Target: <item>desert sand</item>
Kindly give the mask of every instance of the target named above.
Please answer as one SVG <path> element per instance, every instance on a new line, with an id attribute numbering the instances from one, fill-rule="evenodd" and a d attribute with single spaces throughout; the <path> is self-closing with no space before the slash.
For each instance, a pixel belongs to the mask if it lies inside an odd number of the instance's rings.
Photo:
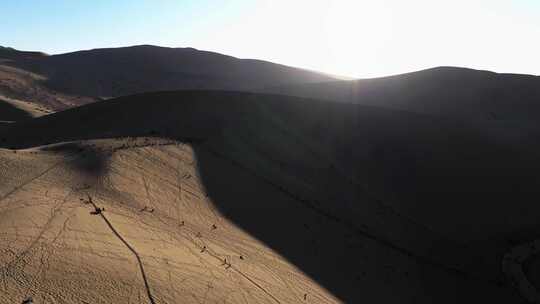
<path id="1" fill-rule="evenodd" d="M 331 81 L 316 83 L 293 84 L 277 87 L 265 88 L 263 92 L 345 102 L 349 102 L 439 116 L 475 121 L 501 121 L 512 124 L 532 124 L 537 125 L 537 118 L 540 113 L 540 108 L 537 101 L 540 97 L 540 77 L 531 75 L 508 74 L 454 67 L 438 67 L 420 71 L 386 77 L 348 81 Z"/>
<path id="2" fill-rule="evenodd" d="M 0 125 L 0 227 L 1 303 L 19 303 L 31 296 L 35 303 L 515 303 L 524 301 L 503 269 L 502 261 L 515 245 L 534 239 L 537 229 L 536 206 L 538 191 L 535 133 L 489 121 L 473 123 L 405 111 L 284 96 L 216 91 L 180 91 L 142 94 L 93 103 L 48 115 Z M 507 136 L 494 136 L 504 131 Z"/>
<path id="3" fill-rule="evenodd" d="M 320 73 L 258 60 L 237 58 L 217 53 L 187 48 L 170 48 L 147 45 L 127 47 L 87 50 L 63 54 L 49 55 L 39 52 L 22 51 L 0 47 L 0 96 L 24 101 L 56 111 L 108 98 L 161 90 L 200 89 L 221 89 L 241 91 L 251 91 L 268 87 L 330 81 L 336 78 Z"/>

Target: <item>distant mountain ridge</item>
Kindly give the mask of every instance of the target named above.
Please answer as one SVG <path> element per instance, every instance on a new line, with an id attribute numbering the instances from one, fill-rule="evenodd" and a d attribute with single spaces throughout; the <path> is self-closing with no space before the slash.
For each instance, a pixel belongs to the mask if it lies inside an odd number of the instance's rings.
<path id="1" fill-rule="evenodd" d="M 25 52 L 3 47 L 0 51 L 0 97 L 29 102 L 56 111 L 100 100 L 147 92 L 177 90 L 222 90 L 267 93 L 353 103 L 394 109 L 437 116 L 473 120 L 537 125 L 537 118 L 540 114 L 540 76 L 506 74 L 452 67 L 440 67 L 404 74 L 371 79 L 341 80 L 329 75 L 254 59 L 241 59 L 213 52 L 203 51 L 192 48 L 171 48 L 148 45 L 139 45 L 128 47 L 96 49 L 49 56 L 38 52 Z"/>
<path id="2" fill-rule="evenodd" d="M 0 46 L 0 62 L 2 58 L 3 59 L 9 59 L 25 57 L 34 57 L 47 56 L 46 54 L 41 52 L 25 51 L 21 51 L 10 47 Z"/>
<path id="3" fill-rule="evenodd" d="M 213 89 L 243 91 L 251 91 L 266 87 L 336 80 L 324 74 L 258 60 L 237 58 L 212 52 L 202 51 L 191 48 L 170 48 L 147 45 L 129 47 L 97 49 L 47 56 L 37 56 L 38 53 L 28 52 L 0 52 L 0 58 L 8 59 L 0 67 L 15 69 L 21 73 L 27 72 L 37 75 L 43 79 L 15 88 L 3 88 L 0 83 L 0 94 L 48 105 L 53 108 L 60 109 L 102 99 L 152 91 L 187 89 Z M 46 96 L 29 96 L 28 89 L 41 86 L 45 90 L 53 90 Z M 73 97 L 71 102 L 55 99 L 55 94 L 65 94 Z M 2 78 L 19 78 L 12 73 Z"/>
<path id="4" fill-rule="evenodd" d="M 469 119 L 494 120 L 533 123 L 540 114 L 540 77 L 531 75 L 509 74 L 502 74 L 486 71 L 452 67 L 439 67 L 410 73 L 379 78 L 329 82 L 314 84 L 291 85 L 279 87 L 268 88 L 266 92 L 276 93 L 286 95 L 355 103 L 396 109 L 432 115 L 454 117 Z"/>

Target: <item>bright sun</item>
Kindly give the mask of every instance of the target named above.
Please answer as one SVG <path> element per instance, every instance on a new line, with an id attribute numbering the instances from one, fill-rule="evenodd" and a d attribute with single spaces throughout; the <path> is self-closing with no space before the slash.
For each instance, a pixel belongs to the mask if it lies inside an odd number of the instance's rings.
<path id="1" fill-rule="evenodd" d="M 332 56 L 330 65 L 350 75 L 366 69 L 373 64 L 376 60 L 380 50 L 384 48 L 389 40 L 392 39 L 392 12 L 384 1 L 364 1 L 360 0 L 356 1 L 341 0 L 339 1 L 333 1 L 328 12 L 325 25 L 326 35 L 326 39 L 331 51 Z"/>

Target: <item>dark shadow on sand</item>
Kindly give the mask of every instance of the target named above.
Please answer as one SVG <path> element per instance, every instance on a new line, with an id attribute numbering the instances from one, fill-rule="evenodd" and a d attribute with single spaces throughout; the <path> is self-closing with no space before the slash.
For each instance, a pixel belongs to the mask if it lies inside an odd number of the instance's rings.
<path id="1" fill-rule="evenodd" d="M 0 121 L 19 121 L 32 118 L 32 117 L 29 113 L 14 106 L 7 102 L 7 101 L 0 99 Z"/>
<path id="2" fill-rule="evenodd" d="M 76 143 L 66 143 L 64 144 L 55 145 L 43 148 L 43 150 L 64 154 L 70 159 L 67 163 L 73 169 L 78 171 L 88 177 L 92 177 L 94 178 L 102 176 L 106 174 L 108 166 L 109 152 L 101 150 L 92 145 Z"/>
<path id="3" fill-rule="evenodd" d="M 528 194 L 539 196 L 534 187 L 535 168 L 529 167 L 532 155 L 520 155 L 522 149 L 488 141 L 463 126 L 409 114 L 341 103 L 332 103 L 292 98 L 225 92 L 166 92 L 140 95 L 89 105 L 10 126 L 7 142 L 1 145 L 24 147 L 76 140 L 134 136 L 150 136 L 170 138 L 194 144 L 201 181 L 216 207 L 236 224 L 277 252 L 345 303 L 375 303 L 383 297 L 397 303 L 418 299 L 435 302 L 442 297 L 450 304 L 464 301 L 480 302 L 484 299 L 481 290 L 503 303 L 513 296 L 510 286 L 498 283 L 498 260 L 493 274 L 473 274 L 471 269 L 456 262 L 469 251 L 459 249 L 459 240 L 450 240 L 441 231 L 434 232 L 397 214 L 399 210 L 428 220 L 440 207 L 460 211 L 447 216 L 456 221 L 466 212 L 485 216 L 486 222 L 493 213 L 486 214 L 484 209 L 500 212 L 508 209 L 508 199 L 519 202 Z M 101 151 L 83 149 L 75 143 L 51 148 L 73 155 L 88 153 L 74 168 L 97 175 L 105 174 L 107 160 Z M 392 284 L 406 285 L 412 280 L 423 287 L 424 294 L 405 299 L 398 294 L 392 295 Z M 455 293 L 440 294 L 449 290 L 441 287 L 441 281 L 458 287 Z M 517 230 L 495 236 L 503 240 Z M 471 233 L 483 234 L 473 226 Z M 401 266 L 412 262 L 414 269 Z M 537 226 L 531 225 L 530 231 L 538 231 Z M 474 290 L 475 298 L 468 296 Z M 510 181 L 513 187 L 505 187 Z"/>

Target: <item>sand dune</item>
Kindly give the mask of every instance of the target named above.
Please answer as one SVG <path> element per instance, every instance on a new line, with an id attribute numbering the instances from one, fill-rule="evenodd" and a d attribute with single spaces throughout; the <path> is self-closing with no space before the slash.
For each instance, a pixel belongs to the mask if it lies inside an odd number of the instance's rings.
<path id="1" fill-rule="evenodd" d="M 5 122 L 12 122 L 19 121 L 33 117 L 37 117 L 49 114 L 53 112 L 53 111 L 49 109 L 33 103 L 15 99 L 7 97 L 0 95 L 0 121 Z"/>
<path id="2" fill-rule="evenodd" d="M 53 111 L 65 109 L 77 105 L 96 101 L 96 98 L 82 97 L 64 93 L 50 88 L 44 83 L 46 79 L 44 76 L 15 67 L 9 65 L 13 60 L 7 60 L 0 55 L 0 95 L 3 99 L 0 102 L 4 104 L 7 100 L 16 100 L 22 103 L 30 104 L 35 108 L 41 108 L 45 111 Z M 27 57 L 19 57 L 18 60 L 20 60 Z M 6 115 L 1 113 L 0 115 Z"/>
<path id="3" fill-rule="evenodd" d="M 509 124 L 532 125 L 536 128 L 540 107 L 536 104 L 540 94 L 540 81 L 538 76 L 495 73 L 454 67 L 442 67 L 382 78 L 338 81 L 331 76 L 263 61 L 242 59 L 211 52 L 202 51 L 191 48 L 169 48 L 146 45 L 128 47 L 90 50 L 50 56 L 39 52 L 25 52 L 4 48 L 0 49 L 0 95 L 13 99 L 29 102 L 47 109 L 56 111 L 105 99 L 145 92 L 169 90 L 227 90 L 269 93 L 355 103 L 426 114 L 477 121 L 495 121 Z"/>
<path id="4" fill-rule="evenodd" d="M 201 51 L 191 48 L 169 48 L 145 45 L 131 47 L 89 50 L 50 56 L 35 52 L 25 52 L 9 49 L 0 49 L 0 94 L 13 98 L 31 102 L 56 110 L 60 110 L 98 100 L 144 92 L 163 90 L 196 89 L 220 89 L 248 91 L 265 87 L 334 80 L 334 78 L 318 73 L 258 60 L 240 59 L 216 53 Z"/>
<path id="5" fill-rule="evenodd" d="M 336 300 L 293 266 L 261 243 L 219 216 L 216 210 L 206 199 L 194 171 L 192 150 L 184 145 L 159 143 L 155 141 L 126 141 L 108 162 L 108 173 L 100 175 L 83 170 L 96 167 L 91 151 L 78 155 L 61 154 L 54 152 L 18 152 L 15 161 L 2 153 L 2 165 L 19 173 L 3 177 L 2 204 L 2 289 L 0 303 L 18 303 L 29 296 L 39 303 L 197 303 L 223 301 L 231 303 L 276 303 L 272 296 L 284 303 L 300 302 L 305 292 L 321 303 L 332 303 Z M 96 142 L 83 150 L 110 149 L 119 141 L 111 142 Z M 89 195 L 95 205 L 105 209 L 102 215 L 94 214 L 95 208 L 88 200 Z"/>
<path id="6" fill-rule="evenodd" d="M 0 121 L 5 122 L 9 122 L 21 120 L 32 117 L 32 115 L 24 109 L 22 109 L 11 102 L 3 99 L 0 99 Z"/>
<path id="7" fill-rule="evenodd" d="M 501 269 L 503 256 L 517 243 L 533 240 L 538 230 L 535 209 L 538 196 L 535 128 L 525 134 L 516 128 L 508 128 L 495 122 L 472 123 L 349 103 L 327 102 L 283 96 L 213 91 L 185 91 L 140 94 L 91 104 L 42 117 L 0 126 L 0 163 L 2 167 L 0 201 L 3 261 L 0 301 L 10 303 L 31 296 L 44 302 L 122 303 L 132 301 L 163 303 L 337 303 L 379 302 L 384 303 L 520 303 L 520 299 Z"/>
<path id="8" fill-rule="evenodd" d="M 314 84 L 290 85 L 286 86 L 269 88 L 263 91 L 288 95 L 357 103 L 442 116 L 456 117 L 476 121 L 480 120 L 501 121 L 516 123 L 530 123 L 537 124 L 537 118 L 540 113 L 540 107 L 537 102 L 540 97 L 540 77 L 528 75 L 504 74 L 462 68 L 446 67 L 435 68 L 401 75 L 379 78 L 348 81 L 339 81 Z"/>

